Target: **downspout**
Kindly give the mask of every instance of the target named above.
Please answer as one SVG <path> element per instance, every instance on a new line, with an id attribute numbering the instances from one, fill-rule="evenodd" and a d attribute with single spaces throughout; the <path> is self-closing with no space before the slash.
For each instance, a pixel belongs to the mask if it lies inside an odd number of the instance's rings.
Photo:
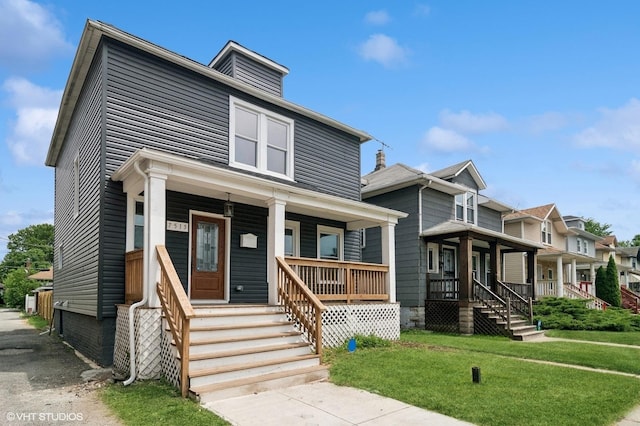
<path id="1" fill-rule="evenodd" d="M 136 362 L 135 339 L 135 320 L 134 313 L 137 308 L 146 304 L 148 300 L 146 277 L 148 281 L 149 273 L 149 261 L 148 259 L 149 253 L 144 253 L 143 258 L 143 296 L 141 300 L 132 304 L 129 308 L 129 346 L 130 376 L 127 380 L 123 382 L 123 386 L 127 386 L 134 382 L 136 377 Z M 145 195 L 148 195 L 148 179 L 147 175 L 143 173 L 139 166 L 138 160 L 134 164 L 134 168 L 137 173 L 143 177 L 144 183 Z M 144 239 L 143 248 L 149 250 L 148 243 L 148 226 L 145 226 Z M 144 207 L 144 213 L 145 221 L 148 217 L 148 200 L 145 200 Z"/>
<path id="2" fill-rule="evenodd" d="M 422 185 L 419 190 L 418 195 L 418 211 L 419 231 L 419 235 L 421 235 L 423 230 L 423 209 L 422 194 L 423 190 L 430 186 L 433 180 L 429 179 L 426 185 Z"/>

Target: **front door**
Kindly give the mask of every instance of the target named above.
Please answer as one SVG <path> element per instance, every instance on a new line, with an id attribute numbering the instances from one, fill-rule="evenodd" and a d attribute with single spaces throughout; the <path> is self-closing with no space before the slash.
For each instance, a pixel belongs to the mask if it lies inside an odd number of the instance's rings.
<path id="1" fill-rule="evenodd" d="M 206 299 L 217 300 L 224 299 L 225 277 L 225 220 L 196 215 L 192 216 L 191 245 L 191 299 Z"/>

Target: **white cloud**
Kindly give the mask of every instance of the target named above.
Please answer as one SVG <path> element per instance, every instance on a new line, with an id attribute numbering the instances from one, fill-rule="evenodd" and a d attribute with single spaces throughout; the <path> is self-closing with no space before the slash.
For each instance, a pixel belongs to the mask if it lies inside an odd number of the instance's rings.
<path id="1" fill-rule="evenodd" d="M 406 62 L 410 50 L 399 45 L 395 39 L 383 34 L 374 34 L 369 37 L 370 38 L 359 47 L 359 54 L 366 60 L 370 60 L 378 62 L 384 66 L 390 68 L 400 65 Z"/>
<path id="2" fill-rule="evenodd" d="M 538 115 L 534 115 L 526 118 L 526 124 L 530 133 L 537 134 L 544 133 L 550 131 L 558 130 L 568 125 L 573 121 L 575 117 L 571 117 L 567 114 L 550 111 Z"/>
<path id="3" fill-rule="evenodd" d="M 16 211 L 7 211 L 7 212 L 0 214 L 0 225 L 9 226 L 13 226 L 21 224 L 23 222 L 22 218 L 18 212 Z"/>
<path id="4" fill-rule="evenodd" d="M 45 59 L 61 54 L 73 52 L 73 47 L 65 38 L 62 26 L 51 12 L 39 4 L 26 0 L 1 0 L 0 5 L 0 66 L 6 67 L 13 70 L 30 68 L 43 63 Z"/>
<path id="5" fill-rule="evenodd" d="M 430 13 L 430 8 L 428 5 L 422 4 L 417 4 L 415 7 L 414 11 L 414 15 L 417 16 L 428 16 Z"/>
<path id="6" fill-rule="evenodd" d="M 384 10 L 380 10 L 376 11 L 372 11 L 368 12 L 365 16 L 365 21 L 370 24 L 375 25 L 385 25 L 390 21 L 390 17 L 388 13 Z"/>
<path id="7" fill-rule="evenodd" d="M 508 121 L 501 115 L 493 112 L 482 114 L 474 114 L 468 111 L 464 110 L 458 113 L 455 113 L 445 109 L 439 115 L 439 120 L 443 127 L 450 129 L 463 134 L 475 134 L 495 132 L 503 130 L 508 127 Z"/>
<path id="8" fill-rule="evenodd" d="M 24 164 L 36 164 L 41 165 L 44 161 L 56 119 L 62 92 L 38 86 L 23 78 L 15 78 L 4 81 L 3 89 L 9 93 L 10 104 L 15 108 L 16 119 L 10 125 L 10 130 L 6 141 L 17 163 Z"/>
<path id="9" fill-rule="evenodd" d="M 637 152 L 640 147 L 640 102 L 637 98 L 632 98 L 624 105 L 617 109 L 613 109 L 603 108 L 599 110 L 601 117 L 594 125 L 585 129 L 574 137 L 576 144 L 583 147 L 603 147 L 612 148 Z"/>
<path id="10" fill-rule="evenodd" d="M 413 167 L 414 168 L 423 172 L 428 173 L 431 169 L 428 163 L 425 162 Z"/>
<path id="11" fill-rule="evenodd" d="M 422 141 L 423 146 L 441 152 L 449 152 L 469 150 L 474 148 L 474 143 L 462 135 L 453 130 L 443 128 L 436 126 L 429 129 L 425 134 Z"/>

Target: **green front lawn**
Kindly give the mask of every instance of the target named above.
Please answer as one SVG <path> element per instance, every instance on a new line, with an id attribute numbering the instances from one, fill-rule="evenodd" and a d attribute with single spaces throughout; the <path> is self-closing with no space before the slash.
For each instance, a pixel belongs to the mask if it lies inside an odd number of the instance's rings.
<path id="1" fill-rule="evenodd" d="M 530 343 L 512 342 L 506 339 L 480 336 L 463 337 L 412 331 L 403 334 L 400 341 L 387 348 L 359 349 L 353 354 L 340 349 L 331 352 L 331 382 L 360 388 L 481 425 L 610 425 L 640 402 L 640 381 L 636 378 L 528 362 L 519 358 L 525 357 L 560 362 L 576 360 L 584 364 L 598 364 L 601 368 L 634 370 L 630 361 L 618 363 L 614 359 L 626 353 L 615 348 L 567 342 Z M 471 369 L 474 365 L 481 369 L 481 384 L 473 384 Z M 626 350 L 634 350 L 636 365 L 640 353 L 635 349 Z"/>
<path id="2" fill-rule="evenodd" d="M 581 340 L 601 342 L 640 346 L 640 332 L 636 331 L 632 332 L 621 332 L 599 331 L 569 330 L 547 330 L 545 334 L 550 337 L 554 337 Z"/>

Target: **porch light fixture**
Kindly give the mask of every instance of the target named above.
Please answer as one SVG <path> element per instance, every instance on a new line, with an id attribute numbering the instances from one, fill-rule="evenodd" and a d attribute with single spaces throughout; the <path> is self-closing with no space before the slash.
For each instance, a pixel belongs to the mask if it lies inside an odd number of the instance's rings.
<path id="1" fill-rule="evenodd" d="M 227 193 L 228 197 L 227 201 L 224 203 L 223 210 L 223 216 L 227 218 L 232 218 L 234 215 L 234 205 L 230 200 L 230 193 Z"/>

